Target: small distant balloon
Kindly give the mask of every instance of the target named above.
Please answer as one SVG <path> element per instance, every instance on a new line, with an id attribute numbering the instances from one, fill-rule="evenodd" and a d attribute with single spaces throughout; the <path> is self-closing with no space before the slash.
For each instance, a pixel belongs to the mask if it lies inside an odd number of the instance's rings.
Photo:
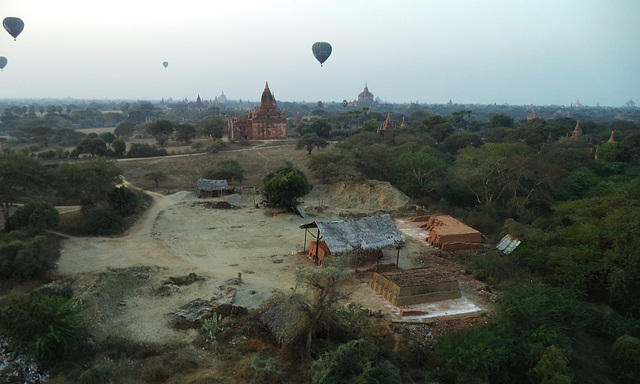
<path id="1" fill-rule="evenodd" d="M 164 68 L 167 68 L 169 63 L 166 61 L 165 61 L 161 64 L 163 64 Z"/>
<path id="2" fill-rule="evenodd" d="M 8 62 L 8 61 L 5 56 L 0 56 L 0 70 L 3 70 L 7 64 Z"/>
<path id="3" fill-rule="evenodd" d="M 315 42 L 312 47 L 312 51 L 315 57 L 320 63 L 322 68 L 324 62 L 328 59 L 332 52 L 332 48 L 330 44 L 326 42 Z"/>
<path id="4" fill-rule="evenodd" d="M 24 22 L 20 18 L 14 17 L 8 17 L 3 20 L 3 25 L 5 29 L 10 35 L 14 37 L 14 42 L 18 36 L 23 31 L 24 27 Z"/>

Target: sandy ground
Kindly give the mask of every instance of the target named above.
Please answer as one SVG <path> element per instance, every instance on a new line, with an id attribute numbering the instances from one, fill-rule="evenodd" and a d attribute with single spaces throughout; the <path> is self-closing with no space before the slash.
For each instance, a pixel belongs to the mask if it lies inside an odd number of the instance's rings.
<path id="1" fill-rule="evenodd" d="M 185 333 L 172 330 L 169 326 L 172 316 L 167 315 L 195 298 L 209 299 L 218 292 L 235 288 L 234 304 L 255 309 L 275 291 L 288 292 L 295 286 L 295 272 L 297 268 L 316 267 L 303 253 L 306 232 L 298 227 L 302 224 L 394 210 L 408 203 L 406 197 L 385 183 L 367 181 L 366 183 L 316 187 L 305 200 L 308 218 L 272 209 L 256 208 L 255 203 L 261 196 L 233 195 L 215 199 L 199 199 L 191 192 L 180 192 L 167 196 L 151 193 L 154 203 L 124 237 L 72 238 L 64 240 L 58 271 L 62 278 L 72 283 L 78 297 L 90 308 L 97 337 L 105 336 L 115 331 L 142 340 L 158 341 L 173 338 L 185 339 Z M 385 309 L 385 302 L 368 288 L 366 280 L 353 281 L 351 301 L 375 311 Z M 193 272 L 206 279 L 191 285 L 176 287 L 170 296 L 160 296 L 155 293 L 163 281 L 172 276 L 183 276 Z M 409 239 L 400 256 L 400 266 L 404 268 L 418 267 L 417 257 L 424 251 L 417 240 Z M 234 207 L 229 209 L 206 208 L 205 201 L 226 201 Z M 396 250 L 385 251 L 384 263 L 396 263 Z M 228 279 L 237 278 L 240 272 L 242 281 L 240 285 L 227 284 Z"/>

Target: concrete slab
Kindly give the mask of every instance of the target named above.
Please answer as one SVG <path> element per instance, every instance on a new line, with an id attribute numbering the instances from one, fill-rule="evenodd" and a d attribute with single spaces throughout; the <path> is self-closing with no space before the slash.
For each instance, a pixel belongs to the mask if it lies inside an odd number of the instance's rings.
<path id="1" fill-rule="evenodd" d="M 415 223 L 410 220 L 402 219 L 395 219 L 396 227 L 406 236 L 412 238 L 424 243 L 429 236 L 429 231 L 423 228 L 420 228 L 419 225 L 425 223 Z"/>
<path id="2" fill-rule="evenodd" d="M 360 291 L 363 297 L 360 301 L 368 303 L 370 309 L 377 308 L 390 315 L 392 321 L 400 323 L 426 323 L 438 318 L 461 318 L 478 316 L 487 311 L 479 306 L 463 292 L 461 299 L 446 300 L 438 302 L 398 307 L 393 305 L 368 286 Z M 417 316 L 401 316 L 401 310 L 425 312 Z"/>
<path id="3" fill-rule="evenodd" d="M 471 317 L 479 315 L 485 311 L 468 298 L 463 296 L 462 298 L 431 303 L 399 307 L 394 307 L 396 308 L 391 315 L 393 322 L 412 323 L 421 323 L 428 322 L 436 318 L 451 317 Z M 424 314 L 412 316 L 401 316 L 401 309 L 420 312 L 424 312 Z"/>

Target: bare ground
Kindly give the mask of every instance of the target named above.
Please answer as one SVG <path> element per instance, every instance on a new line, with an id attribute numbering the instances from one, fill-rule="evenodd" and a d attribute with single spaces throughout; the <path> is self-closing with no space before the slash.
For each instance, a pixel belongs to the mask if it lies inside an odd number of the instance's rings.
<path id="1" fill-rule="evenodd" d="M 316 185 L 303 204 L 309 217 L 305 218 L 287 212 L 255 207 L 260 195 L 232 195 L 216 199 L 197 199 L 191 191 L 199 174 L 221 160 L 237 159 L 246 172 L 247 180 L 242 184 L 260 187 L 263 176 L 289 161 L 305 171 L 306 151 L 294 151 L 292 140 L 283 140 L 219 153 L 130 160 L 119 162 L 128 182 L 144 189 L 153 199 L 153 203 L 126 235 L 120 237 L 72 238 L 62 241 L 63 248 L 57 271 L 60 280 L 70 281 L 77 295 L 88 307 L 95 337 L 100 339 L 114 333 L 142 341 L 193 341 L 197 331 L 178 331 L 170 326 L 175 319 L 171 313 L 196 298 L 207 299 L 226 291 L 236 305 L 257 308 L 276 291 L 289 292 L 295 285 L 295 269 L 315 266 L 302 252 L 311 239 L 299 226 L 315 220 L 337 220 L 381 213 L 403 212 L 410 217 L 413 211 L 408 198 L 387 183 L 375 181 L 346 182 L 330 185 Z M 374 312 L 388 310 L 389 303 L 368 288 L 370 273 L 356 273 L 351 288 L 351 301 Z M 425 256 L 431 251 L 424 242 L 409 238 L 399 257 L 399 266 L 404 269 L 425 266 Z M 170 295 L 159 295 L 158 290 L 168 278 L 187 275 L 194 272 L 205 279 L 190 285 L 170 286 Z M 164 170 L 171 178 L 157 189 L 144 175 L 153 170 Z M 232 209 L 214 209 L 205 207 L 204 202 L 223 200 L 232 205 Z M 381 263 L 396 263 L 396 250 L 388 250 Z M 466 284 L 462 284 L 463 294 L 478 301 Z M 238 278 L 241 273 L 241 285 L 228 283 L 229 279 Z"/>
<path id="2" fill-rule="evenodd" d="M 253 195 L 232 195 L 216 199 L 197 199 L 193 193 L 183 191 L 167 196 L 151 193 L 154 203 L 125 237 L 71 238 L 63 241 L 63 251 L 57 271 L 61 278 L 71 282 L 78 296 L 90 309 L 97 338 L 116 332 L 144 341 L 162 341 L 195 337 L 195 333 L 177 332 L 169 326 L 173 318 L 169 314 L 195 298 L 209 299 L 218 292 L 235 289 L 234 304 L 255 309 L 276 291 L 289 292 L 295 285 L 295 268 L 313 267 L 313 263 L 303 254 L 305 234 L 299 225 L 316 220 L 330 220 L 374 212 L 396 210 L 409 200 L 387 183 L 367 182 L 367 183 L 318 187 L 306 198 L 309 217 L 305 218 L 280 210 L 256 208 Z M 354 280 L 352 300 L 374 311 L 383 309 L 384 305 L 367 287 L 365 278 Z M 171 296 L 157 295 L 161 283 L 170 277 L 183 276 L 194 272 L 206 279 L 191 285 L 174 287 Z M 400 265 L 407 267 L 418 266 L 417 243 L 404 250 Z M 204 207 L 204 201 L 226 201 L 233 206 L 229 209 L 215 209 Z M 383 262 L 395 262 L 395 251 L 390 251 Z M 237 278 L 241 274 L 241 285 L 226 284 L 229 279 Z"/>

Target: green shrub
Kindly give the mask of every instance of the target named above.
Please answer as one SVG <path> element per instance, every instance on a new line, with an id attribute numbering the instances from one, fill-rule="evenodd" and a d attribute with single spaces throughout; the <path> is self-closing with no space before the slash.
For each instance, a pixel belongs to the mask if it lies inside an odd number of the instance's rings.
<path id="1" fill-rule="evenodd" d="M 58 258 L 60 253 L 57 239 L 52 237 L 42 236 L 37 236 L 30 239 L 26 233 L 19 231 L 14 231 L 0 239 L 0 276 L 5 277 L 15 276 L 23 278 L 31 278 L 49 269 Z"/>
<path id="2" fill-rule="evenodd" d="M 146 157 L 165 156 L 169 153 L 163 148 L 158 149 L 154 144 L 154 146 L 144 143 L 132 143 L 125 157 L 133 158 L 140 157 Z"/>
<path id="3" fill-rule="evenodd" d="M 89 215 L 87 219 L 87 229 L 90 234 L 99 235 L 112 235 L 121 233 L 123 231 L 124 223 L 123 219 L 116 212 L 107 210 L 95 209 Z"/>
<path id="4" fill-rule="evenodd" d="M 613 345 L 609 357 L 609 361 L 612 369 L 618 377 L 633 380 L 640 380 L 640 339 L 627 335 L 625 335 L 618 338 Z"/>
<path id="5" fill-rule="evenodd" d="M 107 198 L 112 209 L 124 217 L 129 216 L 137 211 L 142 205 L 142 199 L 139 194 L 124 186 L 116 187 L 108 193 Z"/>
<path id="6" fill-rule="evenodd" d="M 11 338 L 10 345 L 14 351 L 38 358 L 47 363 L 55 363 L 75 358 L 79 350 L 86 342 L 84 322 L 82 314 L 83 307 L 77 305 L 74 300 L 58 296 L 49 296 L 37 294 L 27 295 L 13 291 L 3 301 L 0 313 L 0 333 Z"/>
<path id="7" fill-rule="evenodd" d="M 215 142 L 208 146 L 206 150 L 208 152 L 214 154 L 219 152 L 225 149 L 227 145 L 222 141 L 215 141 Z"/>
<path id="8" fill-rule="evenodd" d="M 362 339 L 351 341 L 325 353 L 313 363 L 311 368 L 312 382 L 317 384 L 370 383 L 393 384 L 402 382 L 399 368 L 393 363 L 389 356 L 384 350 L 376 349 L 374 345 Z"/>
<path id="9" fill-rule="evenodd" d="M 49 203 L 40 201 L 32 201 L 34 202 L 29 202 L 20 207 L 9 217 L 9 221 L 7 227 L 12 230 L 25 230 L 30 233 L 38 233 L 50 228 L 53 228 L 57 226 L 59 222 L 59 212 L 54 206 Z"/>
<path id="10" fill-rule="evenodd" d="M 203 149 L 206 145 L 206 143 L 202 141 L 196 141 L 191 144 L 191 146 L 194 150 L 198 150 L 198 151 Z"/>
<path id="11" fill-rule="evenodd" d="M 49 269 L 50 265 L 41 253 L 39 249 L 35 248 L 26 248 L 18 251 L 13 263 L 14 269 L 13 275 L 24 278 L 31 278 Z"/>
<path id="12" fill-rule="evenodd" d="M 286 374 L 283 368 L 283 364 L 274 358 L 268 357 L 264 357 L 260 355 L 253 355 L 249 360 L 249 364 L 257 377 L 259 382 L 274 383 L 282 382 Z"/>
<path id="13" fill-rule="evenodd" d="M 207 338 L 207 342 L 212 343 L 216 341 L 217 334 L 223 330 L 222 325 L 222 318 L 219 314 L 214 314 L 213 317 L 203 320 L 202 325 L 202 330 Z"/>

